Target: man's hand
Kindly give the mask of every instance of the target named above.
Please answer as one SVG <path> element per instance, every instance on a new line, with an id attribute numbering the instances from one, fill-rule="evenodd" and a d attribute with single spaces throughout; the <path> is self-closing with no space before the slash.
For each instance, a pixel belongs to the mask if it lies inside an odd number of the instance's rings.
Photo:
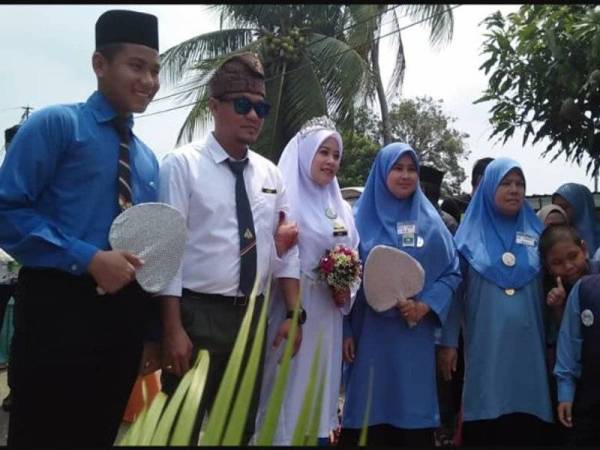
<path id="1" fill-rule="evenodd" d="M 343 340 L 343 358 L 344 362 L 348 363 L 352 363 L 354 361 L 355 357 L 355 345 L 353 337 L 348 337 Z"/>
<path id="2" fill-rule="evenodd" d="M 116 292 L 135 279 L 135 271 L 144 264 L 144 261 L 132 253 L 120 250 L 102 251 L 97 251 L 88 267 L 88 271 L 102 290 L 110 294 Z"/>
<path id="3" fill-rule="evenodd" d="M 341 307 L 345 305 L 350 299 L 350 290 L 351 289 L 347 288 L 346 289 L 338 291 L 339 290 L 331 290 L 332 294 L 332 298 L 337 307 Z"/>
<path id="4" fill-rule="evenodd" d="M 571 428 L 573 427 L 572 418 L 572 402 L 560 402 L 557 408 L 558 416 L 561 423 L 566 427 Z"/>
<path id="5" fill-rule="evenodd" d="M 283 339 L 288 339 L 290 330 L 292 323 L 292 319 L 285 319 L 280 326 L 273 342 L 273 347 L 274 349 L 278 347 Z M 295 338 L 295 341 L 293 345 L 292 357 L 296 354 L 300 347 L 302 339 L 302 326 L 298 325 Z"/>
<path id="6" fill-rule="evenodd" d="M 298 233 L 298 228 L 296 222 L 285 223 L 285 211 L 279 211 L 279 222 L 274 239 L 277 255 L 278 257 L 282 257 L 289 249 L 297 243 Z"/>
<path id="7" fill-rule="evenodd" d="M 422 302 L 411 299 L 406 300 L 398 303 L 397 307 L 400 311 L 403 318 L 409 323 L 418 323 L 430 310 L 429 306 Z"/>
<path id="8" fill-rule="evenodd" d="M 141 361 L 140 360 L 139 375 L 144 376 L 159 370 L 161 367 L 161 347 L 159 342 L 145 342 L 144 345 Z"/>
<path id="9" fill-rule="evenodd" d="M 161 298 L 161 316 L 163 328 L 162 357 L 162 366 L 165 371 L 169 372 L 181 377 L 189 370 L 193 347 L 192 343 L 182 324 L 180 308 L 180 298 L 171 296 L 166 296 Z"/>
<path id="10" fill-rule="evenodd" d="M 444 380 L 448 381 L 452 380 L 453 374 L 457 369 L 457 351 L 454 347 L 439 346 L 437 350 L 437 363 L 438 369 L 442 374 Z"/>
<path id="11" fill-rule="evenodd" d="M 191 340 L 182 326 L 178 326 L 170 330 L 165 330 L 163 340 L 162 368 L 166 371 L 181 377 L 189 370 L 193 346 Z"/>
<path id="12" fill-rule="evenodd" d="M 563 306 L 565 302 L 566 296 L 566 291 L 562 283 L 561 277 L 556 277 L 557 287 L 553 288 L 548 292 L 546 300 L 548 306 Z"/>

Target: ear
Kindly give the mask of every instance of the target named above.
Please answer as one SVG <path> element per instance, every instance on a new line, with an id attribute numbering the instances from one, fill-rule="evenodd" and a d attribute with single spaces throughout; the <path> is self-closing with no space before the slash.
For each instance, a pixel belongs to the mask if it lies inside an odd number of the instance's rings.
<path id="1" fill-rule="evenodd" d="M 589 259 L 591 256 L 588 251 L 588 248 L 586 243 L 582 238 L 581 242 L 581 246 L 580 246 L 582 250 L 586 256 L 586 259 Z"/>
<path id="2" fill-rule="evenodd" d="M 108 61 L 102 54 L 98 52 L 94 52 L 92 58 L 92 66 L 95 73 L 98 79 L 100 79 L 104 77 L 108 65 Z"/>
<path id="3" fill-rule="evenodd" d="M 208 100 L 208 105 L 209 109 L 213 116 L 217 113 L 219 106 L 219 101 L 213 97 L 210 97 Z"/>

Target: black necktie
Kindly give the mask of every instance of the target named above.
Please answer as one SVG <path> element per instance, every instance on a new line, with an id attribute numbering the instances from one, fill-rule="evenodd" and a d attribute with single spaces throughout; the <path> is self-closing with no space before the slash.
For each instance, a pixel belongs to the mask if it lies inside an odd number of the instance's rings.
<path id="1" fill-rule="evenodd" d="M 132 206 L 131 172 L 129 161 L 129 144 L 130 140 L 129 129 L 125 121 L 125 119 L 117 116 L 113 120 L 112 122 L 119 136 L 119 150 L 118 173 L 118 202 L 120 210 L 122 211 Z"/>
<path id="2" fill-rule="evenodd" d="M 253 286 L 256 275 L 256 241 L 253 217 L 245 186 L 243 174 L 244 168 L 248 162 L 248 159 L 240 161 L 233 161 L 228 159 L 227 163 L 234 174 L 236 178 L 235 192 L 236 202 L 236 211 L 237 215 L 241 258 L 239 288 L 243 294 L 249 296 Z"/>

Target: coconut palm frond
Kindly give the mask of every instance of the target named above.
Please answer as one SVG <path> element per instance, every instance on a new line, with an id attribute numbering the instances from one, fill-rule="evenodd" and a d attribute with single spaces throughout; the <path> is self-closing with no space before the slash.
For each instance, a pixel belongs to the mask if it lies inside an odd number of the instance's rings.
<path id="1" fill-rule="evenodd" d="M 353 107 L 357 104 L 357 100 L 366 95 L 369 84 L 370 73 L 368 64 L 360 54 L 346 43 L 333 38 L 314 34 L 310 47 L 311 58 L 315 63 L 319 76 L 323 83 L 323 89 L 326 94 L 328 109 L 333 118 L 337 120 L 345 120 Z"/>
<path id="2" fill-rule="evenodd" d="M 161 68 L 164 78 L 167 83 L 175 83 L 179 81 L 186 70 L 199 61 L 205 59 L 213 59 L 236 51 L 252 42 L 255 30 L 246 28 L 238 28 L 212 32 L 197 36 L 189 39 L 165 51 L 161 56 Z"/>
<path id="3" fill-rule="evenodd" d="M 405 7 L 407 14 L 415 20 L 421 20 L 426 19 L 424 25 L 428 26 L 430 30 L 430 41 L 433 46 L 443 45 L 447 43 L 451 40 L 453 35 L 454 19 L 452 8 L 449 4 L 412 4 Z"/>
<path id="4" fill-rule="evenodd" d="M 390 99 L 390 102 L 399 97 L 400 95 L 406 69 L 406 63 L 399 21 L 395 10 L 394 10 L 387 14 L 392 17 L 391 23 L 394 34 L 392 34 L 392 51 L 395 56 L 394 68 L 386 91 L 386 97 Z"/>

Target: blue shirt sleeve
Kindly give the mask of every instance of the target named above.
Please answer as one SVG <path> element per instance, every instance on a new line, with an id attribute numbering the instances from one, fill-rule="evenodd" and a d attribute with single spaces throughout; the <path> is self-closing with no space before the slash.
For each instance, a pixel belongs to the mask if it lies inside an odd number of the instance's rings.
<path id="1" fill-rule="evenodd" d="M 575 392 L 576 380 L 581 376 L 581 355 L 582 341 L 580 315 L 580 302 L 579 295 L 580 281 L 578 281 L 572 289 L 568 297 L 559 332 L 557 347 L 557 354 L 554 372 L 557 381 L 558 397 L 558 402 L 573 402 Z"/>
<path id="2" fill-rule="evenodd" d="M 458 342 L 461 324 L 464 313 L 464 299 L 466 287 L 466 283 L 468 271 L 468 264 L 464 258 L 460 256 L 460 267 L 462 275 L 461 281 L 454 294 L 448 309 L 448 314 L 446 320 L 443 324 L 438 342 L 436 343 L 439 345 L 456 348 L 458 347 Z"/>
<path id="3" fill-rule="evenodd" d="M 58 106 L 44 109 L 32 115 L 20 128 L 11 145 L 0 171 L 0 245 L 10 254 L 23 265 L 38 267 L 52 267 L 78 274 L 85 272 L 94 255 L 99 250 L 95 246 L 66 234 L 46 215 L 36 208 L 36 201 L 45 190 L 51 189 L 56 170 L 61 161 L 62 151 L 72 141 L 74 122 L 67 110 Z"/>

